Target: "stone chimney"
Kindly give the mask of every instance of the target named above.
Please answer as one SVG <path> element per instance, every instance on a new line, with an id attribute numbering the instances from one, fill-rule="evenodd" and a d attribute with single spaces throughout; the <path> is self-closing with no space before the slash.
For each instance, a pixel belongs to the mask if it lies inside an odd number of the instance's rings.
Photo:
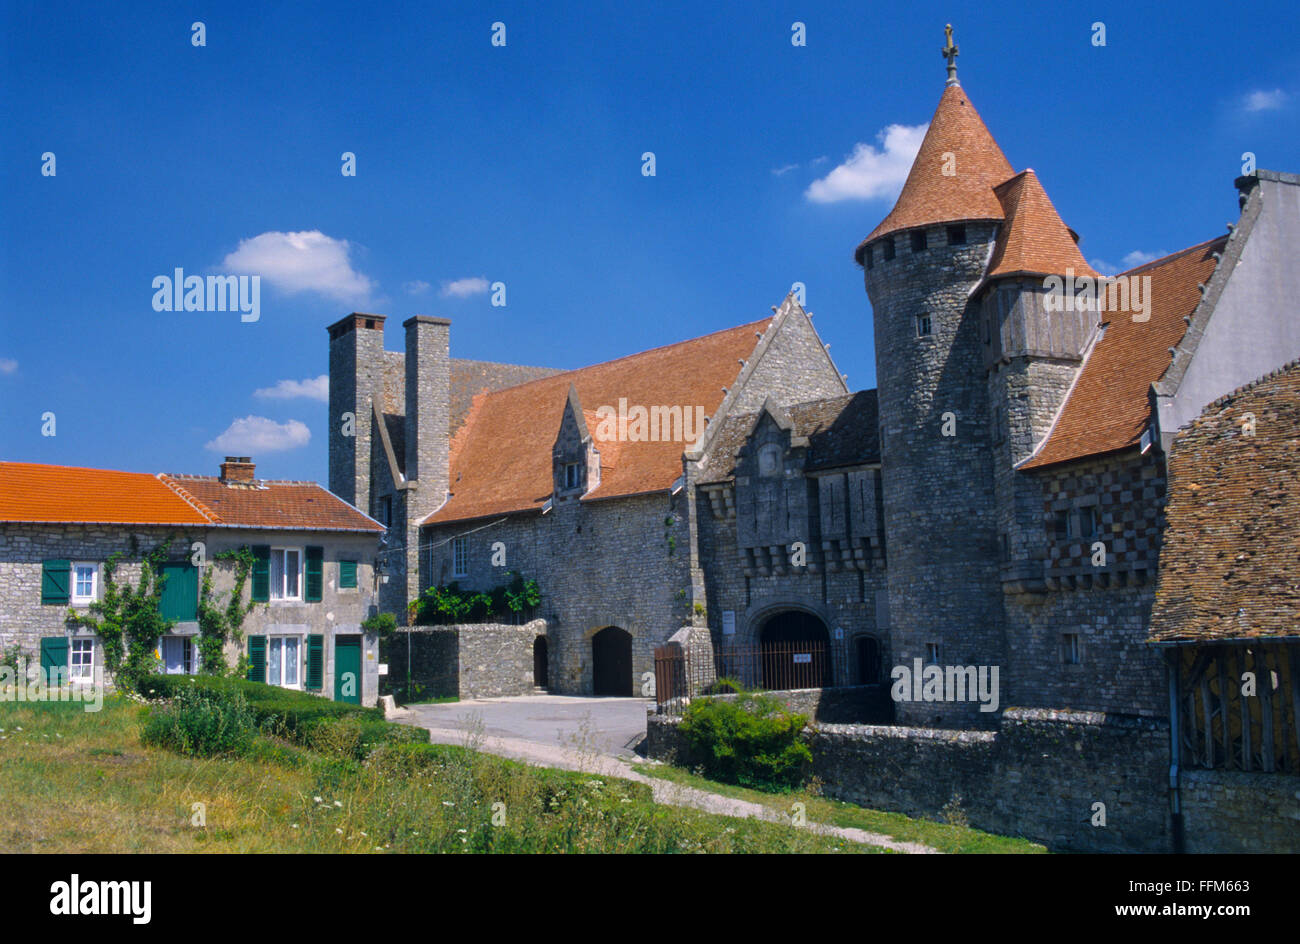
<path id="1" fill-rule="evenodd" d="M 406 486 L 404 494 L 407 599 L 414 599 L 420 591 L 419 522 L 443 504 L 447 497 L 448 479 L 450 371 L 449 348 L 450 320 L 417 315 L 405 321 L 405 410 L 404 425 Z"/>
<path id="2" fill-rule="evenodd" d="M 255 480 L 255 466 L 250 457 L 241 457 L 227 456 L 220 466 L 220 481 L 227 485 L 252 485 Z"/>

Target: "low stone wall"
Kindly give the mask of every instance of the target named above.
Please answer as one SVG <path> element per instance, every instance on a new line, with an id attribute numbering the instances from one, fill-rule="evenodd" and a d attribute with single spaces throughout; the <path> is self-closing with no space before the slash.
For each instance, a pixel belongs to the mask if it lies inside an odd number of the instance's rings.
<path id="1" fill-rule="evenodd" d="M 1192 853 L 1300 853 L 1300 777 L 1270 773 L 1188 769 L 1181 773 L 1181 792 L 1186 849 Z"/>
<path id="2" fill-rule="evenodd" d="M 1007 709 L 996 731 L 966 731 L 890 726 L 813 724 L 807 733 L 814 757 L 814 768 L 826 795 L 872 808 L 937 819 L 959 808 L 972 826 L 998 834 L 1027 837 L 1054 850 L 1089 852 L 1172 852 L 1168 794 L 1169 729 L 1167 722 L 1152 718 L 1063 710 Z M 1300 852 L 1300 778 L 1273 774 L 1248 774 L 1214 771 L 1184 771 L 1181 779 L 1187 852 Z M 648 717 L 648 756 L 689 766 L 695 763 L 678 732 L 679 719 L 654 714 Z"/>
<path id="3" fill-rule="evenodd" d="M 384 642 L 381 660 L 388 664 L 388 675 L 381 677 L 381 694 L 393 694 L 399 703 L 418 702 L 438 697 L 481 698 L 528 694 L 533 691 L 533 646 L 537 637 L 546 635 L 547 623 L 539 618 L 523 625 L 497 624 L 472 624 L 420 627 L 400 631 Z M 410 654 L 410 694 L 407 688 L 408 649 Z"/>

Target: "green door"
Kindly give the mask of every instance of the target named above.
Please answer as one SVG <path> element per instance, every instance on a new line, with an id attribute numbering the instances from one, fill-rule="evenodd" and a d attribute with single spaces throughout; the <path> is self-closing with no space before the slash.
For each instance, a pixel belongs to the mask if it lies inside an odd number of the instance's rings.
<path id="1" fill-rule="evenodd" d="M 359 705 L 361 701 L 360 691 L 361 685 L 361 636 L 335 636 L 334 641 L 334 700 Z"/>

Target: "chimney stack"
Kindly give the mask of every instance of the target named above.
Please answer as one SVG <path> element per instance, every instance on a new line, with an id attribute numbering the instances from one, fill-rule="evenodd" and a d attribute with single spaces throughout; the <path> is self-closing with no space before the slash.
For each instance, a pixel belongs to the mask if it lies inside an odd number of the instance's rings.
<path id="1" fill-rule="evenodd" d="M 255 482 L 255 466 L 250 457 L 241 457 L 227 456 L 220 466 L 220 480 L 223 484 L 250 485 Z"/>

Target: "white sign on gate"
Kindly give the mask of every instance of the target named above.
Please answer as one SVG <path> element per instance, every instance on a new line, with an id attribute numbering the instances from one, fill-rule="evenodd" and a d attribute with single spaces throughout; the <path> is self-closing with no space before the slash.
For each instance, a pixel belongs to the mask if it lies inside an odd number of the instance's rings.
<path id="1" fill-rule="evenodd" d="M 812 656 L 811 653 L 796 653 L 792 655 L 794 664 L 810 664 L 812 660 Z"/>
<path id="2" fill-rule="evenodd" d="M 722 631 L 723 635 L 734 635 L 736 631 L 735 611 L 724 611 L 722 615 Z"/>

